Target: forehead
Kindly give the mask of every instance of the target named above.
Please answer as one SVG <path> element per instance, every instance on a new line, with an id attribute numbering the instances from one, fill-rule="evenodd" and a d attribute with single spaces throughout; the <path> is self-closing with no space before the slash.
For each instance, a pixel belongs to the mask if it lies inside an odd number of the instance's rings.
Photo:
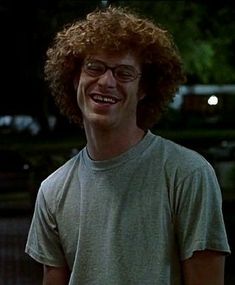
<path id="1" fill-rule="evenodd" d="M 118 65 L 122 64 L 131 65 L 136 67 L 140 67 L 140 62 L 137 57 L 130 53 L 129 52 L 125 53 L 113 53 L 102 51 L 100 52 L 94 52 L 87 55 L 86 58 L 91 58 L 103 61 L 111 65 Z"/>

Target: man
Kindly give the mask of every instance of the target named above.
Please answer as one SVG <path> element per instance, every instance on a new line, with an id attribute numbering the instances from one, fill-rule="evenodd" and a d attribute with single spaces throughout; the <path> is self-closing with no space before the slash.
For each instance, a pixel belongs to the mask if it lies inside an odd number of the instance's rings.
<path id="1" fill-rule="evenodd" d="M 169 33 L 147 20 L 128 12 L 126 9 L 110 7 L 103 11 L 95 11 L 87 16 L 86 20 L 76 22 L 58 33 L 52 46 L 48 51 L 48 58 L 45 68 L 46 79 L 50 82 L 52 93 L 61 111 L 74 122 L 84 126 L 87 144 L 83 150 L 51 175 L 43 182 L 39 191 L 25 252 L 44 265 L 43 285 L 87 284 L 98 285 L 148 285 L 178 284 L 195 285 L 223 285 L 225 255 L 230 252 L 225 231 L 221 207 L 221 195 L 214 171 L 207 161 L 198 154 L 153 134 L 149 130 L 155 123 L 181 83 L 185 80 L 180 57 Z"/>

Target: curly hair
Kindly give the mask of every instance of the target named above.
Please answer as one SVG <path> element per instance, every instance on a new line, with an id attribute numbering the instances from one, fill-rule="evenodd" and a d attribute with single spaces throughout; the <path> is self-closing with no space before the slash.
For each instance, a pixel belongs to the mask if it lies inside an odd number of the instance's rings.
<path id="1" fill-rule="evenodd" d="M 86 20 L 79 20 L 64 27 L 62 31 L 57 33 L 52 45 L 47 52 L 47 60 L 45 64 L 45 78 L 48 82 L 53 96 L 62 114 L 66 115 L 72 122 L 82 124 L 82 114 L 77 104 L 76 93 L 73 83 L 76 74 L 80 72 L 82 63 L 85 57 L 90 53 L 101 49 L 104 51 L 120 53 L 129 51 L 139 58 L 141 62 L 142 72 L 142 76 L 140 80 L 140 85 L 146 96 L 139 103 L 137 109 L 137 125 L 141 128 L 145 130 L 152 127 L 158 120 L 174 96 L 180 84 L 185 82 L 185 78 L 182 61 L 178 51 L 169 32 L 148 19 L 142 18 L 127 8 L 115 7 L 110 7 L 103 10 L 96 10 L 86 16 Z"/>

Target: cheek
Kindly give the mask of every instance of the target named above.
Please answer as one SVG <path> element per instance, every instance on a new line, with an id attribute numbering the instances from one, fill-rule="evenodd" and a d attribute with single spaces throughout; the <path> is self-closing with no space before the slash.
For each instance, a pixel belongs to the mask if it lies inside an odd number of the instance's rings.
<path id="1" fill-rule="evenodd" d="M 94 79 L 92 80 L 88 78 L 82 72 L 80 78 L 80 79 L 77 86 L 77 92 L 76 90 L 77 96 L 77 101 L 80 102 L 82 101 L 83 103 L 85 100 L 86 94 L 90 94 L 89 93 L 92 89 L 95 83 Z"/>
<path id="2" fill-rule="evenodd" d="M 77 85 L 77 89 L 76 92 L 78 104 L 82 103 L 83 101 L 84 103 L 85 92 L 86 86 L 85 82 L 86 84 L 86 79 L 85 81 L 83 77 L 81 74 L 80 79 Z"/>
<path id="3" fill-rule="evenodd" d="M 81 110 L 82 108 L 82 107 L 84 104 L 84 100 L 83 91 L 82 84 L 79 83 L 78 87 L 77 85 L 76 95 L 77 99 L 77 103 L 80 108 Z"/>
<path id="4" fill-rule="evenodd" d="M 133 85 L 135 86 L 131 86 L 133 87 L 129 89 L 129 94 L 130 98 L 129 98 L 132 102 L 134 104 L 136 103 L 137 104 L 140 99 L 141 95 L 139 89 L 137 85 Z"/>

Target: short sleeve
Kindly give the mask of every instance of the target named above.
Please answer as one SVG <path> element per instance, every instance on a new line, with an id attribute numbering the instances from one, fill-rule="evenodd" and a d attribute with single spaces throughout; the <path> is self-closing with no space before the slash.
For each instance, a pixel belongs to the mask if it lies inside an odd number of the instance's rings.
<path id="1" fill-rule="evenodd" d="M 34 213 L 31 224 L 25 249 L 26 253 L 38 262 L 46 265 L 58 267 L 63 266 L 66 264 L 63 251 L 60 242 L 57 225 L 56 221 L 50 210 L 46 201 L 44 195 L 42 188 L 40 188 L 36 201 Z"/>
<path id="2" fill-rule="evenodd" d="M 175 202 L 175 211 L 176 231 L 180 254 L 182 260 L 188 259 L 192 256 L 194 251 L 205 250 L 213 250 L 222 252 L 226 254 L 230 252 L 223 218 L 222 207 L 222 202 L 221 191 L 214 171 L 209 163 L 195 170 L 178 184 L 176 191 Z"/>

